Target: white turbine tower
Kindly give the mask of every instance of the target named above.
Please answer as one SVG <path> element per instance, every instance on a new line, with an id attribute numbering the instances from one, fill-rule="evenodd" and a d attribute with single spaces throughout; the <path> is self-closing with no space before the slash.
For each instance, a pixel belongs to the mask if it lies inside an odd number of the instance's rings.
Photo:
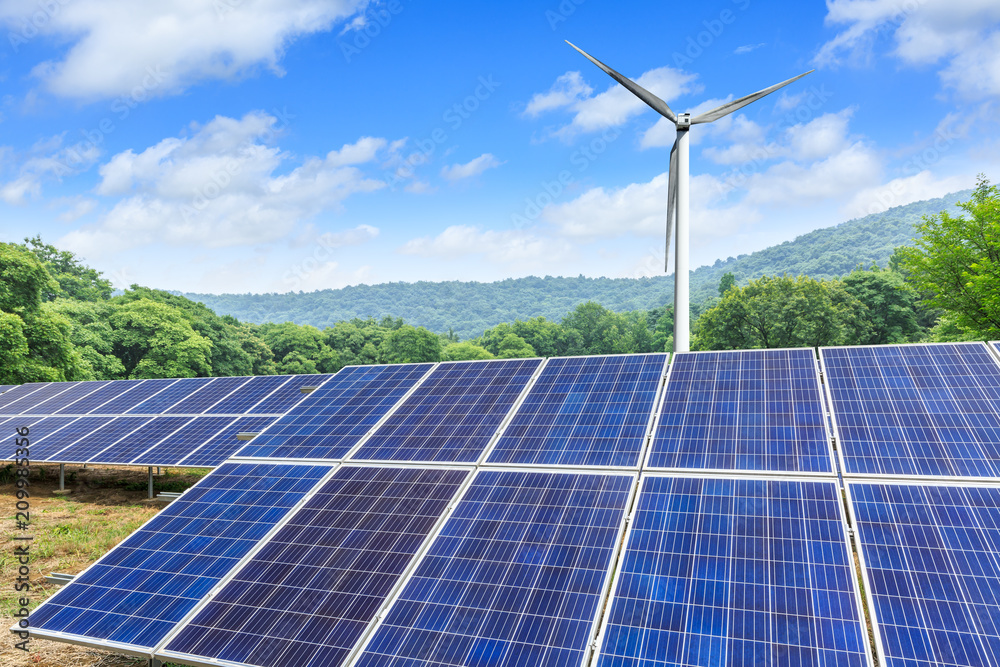
<path id="1" fill-rule="evenodd" d="M 722 105 L 710 111 L 691 117 L 690 113 L 675 114 L 665 102 L 639 85 L 567 41 L 567 43 L 604 71 L 650 107 L 676 125 L 677 135 L 670 154 L 668 193 L 665 261 L 667 261 L 675 215 L 677 240 L 675 254 L 674 352 L 688 351 L 689 347 L 689 141 L 688 133 L 691 125 L 715 121 L 801 78 L 814 70 L 799 75 L 770 87 Z"/>

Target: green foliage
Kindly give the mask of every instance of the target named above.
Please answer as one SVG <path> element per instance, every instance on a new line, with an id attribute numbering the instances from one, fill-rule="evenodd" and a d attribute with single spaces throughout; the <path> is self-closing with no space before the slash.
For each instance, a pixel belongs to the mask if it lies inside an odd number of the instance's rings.
<path id="1" fill-rule="evenodd" d="M 865 316 L 869 326 L 869 335 L 854 342 L 858 344 L 885 344 L 914 342 L 925 337 L 927 332 L 920 320 L 920 295 L 907 284 L 901 275 L 889 269 L 883 270 L 874 265 L 870 271 L 857 269 L 843 278 L 843 288 L 867 307 Z"/>
<path id="2" fill-rule="evenodd" d="M 442 352 L 442 361 L 448 361 L 494 359 L 496 356 L 486 349 L 471 342 L 456 342 L 450 343 L 444 346 Z"/>
<path id="3" fill-rule="evenodd" d="M 112 349 L 114 356 L 120 360 L 128 378 L 165 378 L 202 377 L 211 375 L 210 357 L 212 348 L 211 341 L 196 332 L 180 310 L 167 304 L 143 298 L 115 303 L 115 307 L 108 313 L 108 322 L 112 330 Z"/>
<path id="4" fill-rule="evenodd" d="M 948 317 L 943 327 L 956 330 L 944 335 L 961 335 L 962 331 L 977 339 L 991 339 L 1000 336 L 1000 190 L 981 175 L 971 198 L 957 205 L 965 214 L 953 215 L 946 211 L 926 216 L 918 227 L 920 234 L 914 247 L 901 249 L 900 262 L 915 287 L 925 293 L 929 305 L 947 311 Z"/>
<path id="5" fill-rule="evenodd" d="M 300 326 L 290 322 L 279 324 L 264 324 L 258 330 L 263 340 L 277 360 L 276 366 L 278 374 L 333 373 L 340 369 L 343 365 L 338 354 L 326 344 L 324 333 L 311 326 Z"/>
<path id="6" fill-rule="evenodd" d="M 734 274 L 731 272 L 725 272 L 722 276 L 719 282 L 718 291 L 720 297 L 724 296 L 727 291 L 736 285 L 736 280 Z"/>
<path id="7" fill-rule="evenodd" d="M 514 333 L 507 333 L 498 345 L 498 357 L 503 359 L 520 358 L 529 358 L 537 356 L 536 352 L 533 347 L 529 344 L 521 337 Z"/>
<path id="8" fill-rule="evenodd" d="M 852 344 L 870 335 L 870 326 L 866 320 L 866 306 L 846 291 L 840 281 L 819 281 L 803 276 L 797 277 L 762 277 L 750 282 L 746 287 L 729 289 L 717 305 L 703 313 L 696 323 L 693 348 L 702 350 L 806 347 Z"/>
<path id="9" fill-rule="evenodd" d="M 389 334 L 384 341 L 379 351 L 381 363 L 407 363 L 436 362 L 442 359 L 442 349 L 440 339 L 434 334 L 422 327 L 417 328 L 409 325 L 403 325 Z"/>
<path id="10" fill-rule="evenodd" d="M 39 235 L 32 238 L 25 238 L 24 247 L 31 251 L 47 269 L 56 282 L 56 286 L 46 292 L 45 297 L 48 302 L 59 298 L 66 298 L 85 301 L 96 301 L 110 299 L 113 289 L 110 280 L 101 278 L 101 273 L 81 263 L 74 253 L 60 250 L 42 241 Z"/>

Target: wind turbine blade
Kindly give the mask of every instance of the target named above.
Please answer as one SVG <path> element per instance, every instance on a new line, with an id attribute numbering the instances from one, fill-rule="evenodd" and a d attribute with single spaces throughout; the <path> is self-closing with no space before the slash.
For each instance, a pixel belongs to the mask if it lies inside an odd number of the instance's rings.
<path id="1" fill-rule="evenodd" d="M 691 124 L 708 123 L 719 119 L 738 110 L 739 109 L 756 101 L 773 92 L 807 75 L 816 70 L 811 70 L 807 72 L 765 89 L 738 99 L 720 106 L 712 110 L 692 118 Z"/>
<path id="2" fill-rule="evenodd" d="M 567 40 L 568 44 L 600 68 L 606 73 L 656 111 L 676 124 L 677 116 L 664 101 L 638 84 L 624 76 L 588 54 L 584 51 Z"/>
<path id="3" fill-rule="evenodd" d="M 665 272 L 669 272 L 669 250 L 672 236 L 677 204 L 678 188 L 677 140 L 675 140 L 671 150 L 670 157 L 668 183 L 667 214 L 666 234 L 665 257 Z"/>

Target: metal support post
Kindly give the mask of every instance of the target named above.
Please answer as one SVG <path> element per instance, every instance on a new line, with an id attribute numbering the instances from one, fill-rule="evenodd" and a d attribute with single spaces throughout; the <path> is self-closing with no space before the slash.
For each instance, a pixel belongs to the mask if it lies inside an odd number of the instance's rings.
<path id="1" fill-rule="evenodd" d="M 60 462 L 59 467 L 59 490 L 61 491 L 65 490 L 64 479 L 65 481 L 65 464 Z"/>
<path id="2" fill-rule="evenodd" d="M 153 468 L 152 466 L 148 466 L 148 498 L 150 499 L 154 498 Z"/>

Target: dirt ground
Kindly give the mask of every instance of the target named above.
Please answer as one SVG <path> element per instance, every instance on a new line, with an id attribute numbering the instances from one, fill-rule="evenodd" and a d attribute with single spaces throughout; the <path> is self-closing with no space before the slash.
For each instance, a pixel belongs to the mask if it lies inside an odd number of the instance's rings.
<path id="1" fill-rule="evenodd" d="M 155 515 L 166 504 L 147 502 L 147 468 L 66 466 L 66 495 L 55 495 L 58 485 L 58 465 L 32 465 L 30 478 L 29 521 L 27 528 L 19 529 L 15 519 L 17 498 L 11 467 L 0 467 L 1 533 L 4 541 L 0 558 L 0 608 L 5 629 L 13 625 L 19 597 L 28 595 L 31 610 L 60 588 L 45 581 L 44 576 L 54 572 L 76 575 Z M 14 647 L 19 640 L 13 633 L 0 634 L 0 667 L 120 667 L 146 665 L 146 661 L 32 637 L 27 653 Z M 155 491 L 183 491 L 209 471 L 172 469 L 154 478 Z M 20 565 L 14 554 L 15 546 L 30 544 L 30 591 L 18 593 L 14 589 Z M 32 536 L 32 541 L 14 540 L 15 536 Z"/>

